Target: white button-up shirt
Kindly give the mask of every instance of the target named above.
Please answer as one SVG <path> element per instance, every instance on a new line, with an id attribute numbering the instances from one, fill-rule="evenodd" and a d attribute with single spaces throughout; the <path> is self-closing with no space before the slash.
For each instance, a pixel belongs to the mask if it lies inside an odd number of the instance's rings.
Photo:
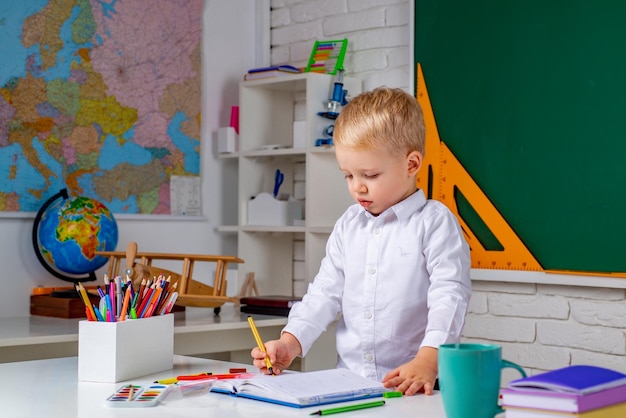
<path id="1" fill-rule="evenodd" d="M 336 339 L 339 367 L 347 368 L 373 380 L 380 381 L 387 372 L 413 359 L 421 346 L 437 347 L 441 344 L 459 341 L 471 293 L 469 249 L 455 216 L 440 202 L 426 199 L 422 191 L 419 191 L 375 217 L 356 204 L 349 207 L 337 222 L 327 242 L 326 253 L 318 273 L 302 301 L 292 307 L 285 331 L 294 335 L 300 341 L 304 356 L 319 336 L 340 314 L 336 329 Z"/>

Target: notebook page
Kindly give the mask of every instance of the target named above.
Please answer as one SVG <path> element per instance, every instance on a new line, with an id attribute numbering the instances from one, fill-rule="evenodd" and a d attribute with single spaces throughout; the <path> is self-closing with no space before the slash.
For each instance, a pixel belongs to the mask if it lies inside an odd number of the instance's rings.
<path id="1" fill-rule="evenodd" d="M 323 403 L 369 394 L 380 394 L 386 390 L 381 383 L 371 381 L 345 369 L 331 369 L 322 371 L 287 374 L 283 374 L 276 376 L 263 376 L 248 380 L 237 385 L 237 392 L 304 405 Z"/>

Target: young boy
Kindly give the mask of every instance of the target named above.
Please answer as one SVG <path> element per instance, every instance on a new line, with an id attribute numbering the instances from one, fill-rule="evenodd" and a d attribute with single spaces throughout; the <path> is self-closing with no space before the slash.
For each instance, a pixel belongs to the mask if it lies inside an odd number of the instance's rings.
<path id="1" fill-rule="evenodd" d="M 333 139 L 339 168 L 345 175 L 350 193 L 357 203 L 348 208 L 336 223 L 327 243 L 326 253 L 318 273 L 302 301 L 292 307 L 287 324 L 279 339 L 264 344 L 275 373 L 286 369 L 297 356 L 304 356 L 317 338 L 340 314 L 336 328 L 338 367 L 346 368 L 412 396 L 420 390 L 431 395 L 437 375 L 437 346 L 459 340 L 471 292 L 469 249 L 455 216 L 440 202 L 427 200 L 422 190 L 416 189 L 416 176 L 421 166 L 424 153 L 425 131 L 422 113 L 416 99 L 401 90 L 382 87 L 355 97 L 341 112 L 335 123 Z M 257 346 L 251 353 L 256 367 L 267 373 L 264 354 Z"/>

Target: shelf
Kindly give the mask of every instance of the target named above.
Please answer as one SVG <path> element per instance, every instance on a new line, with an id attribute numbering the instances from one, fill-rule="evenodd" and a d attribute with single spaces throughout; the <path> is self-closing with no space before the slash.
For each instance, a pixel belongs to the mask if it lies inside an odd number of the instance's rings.
<path id="1" fill-rule="evenodd" d="M 325 154 L 334 155 L 334 147 L 330 146 L 322 146 L 318 147 L 313 147 L 308 149 L 302 148 L 282 148 L 269 150 L 265 149 L 255 150 L 243 152 L 223 153 L 218 156 L 221 159 L 236 159 L 242 157 L 249 158 L 262 157 L 266 157 L 270 158 L 284 156 L 303 156 L 308 152 L 318 154 Z"/>
<path id="2" fill-rule="evenodd" d="M 258 232 L 281 233 L 292 233 L 305 232 L 305 226 L 273 226 L 251 225 L 240 226 L 240 231 L 245 232 Z"/>
<path id="3" fill-rule="evenodd" d="M 226 233 L 249 232 L 279 233 L 299 233 L 306 232 L 306 226 L 278 226 L 256 225 L 243 225 L 241 226 L 233 225 L 221 226 L 217 227 L 218 232 Z M 321 227 L 323 228 L 315 228 L 317 233 L 324 233 L 324 231 L 330 232 L 332 228 Z"/>
<path id="4" fill-rule="evenodd" d="M 317 227 L 309 227 L 308 230 L 310 233 L 319 234 L 329 234 L 332 232 L 333 226 L 321 226 Z"/>
<path id="5" fill-rule="evenodd" d="M 300 148 L 282 148 L 278 149 L 265 149 L 248 151 L 240 153 L 241 157 L 249 158 L 262 157 L 272 157 L 270 158 L 285 156 L 304 156 L 306 153 L 306 149 Z"/>
<path id="6" fill-rule="evenodd" d="M 229 225 L 227 226 L 218 226 L 217 229 L 218 232 L 227 233 L 237 233 L 239 230 L 239 226 L 235 225 Z"/>
<path id="7" fill-rule="evenodd" d="M 298 74 L 280 76 L 254 80 L 242 81 L 241 84 L 248 87 L 256 87 L 266 89 L 289 91 L 301 90 L 306 87 L 307 79 L 311 76 L 315 76 L 320 74 L 306 73 Z"/>
<path id="8" fill-rule="evenodd" d="M 311 154 L 312 153 L 323 154 L 331 154 L 334 156 L 335 153 L 334 146 L 320 146 L 318 147 L 314 147 L 310 149 Z"/>
<path id="9" fill-rule="evenodd" d="M 235 152 L 231 153 L 220 153 L 218 156 L 219 159 L 236 159 L 239 157 L 239 153 L 238 152 Z"/>
<path id="10" fill-rule="evenodd" d="M 237 255 L 246 261 L 238 266 L 239 278 L 253 272 L 260 294 L 289 294 L 300 296 L 303 281 L 312 281 L 325 254 L 326 242 L 335 222 L 352 202 L 343 173 L 338 169 L 333 146 L 315 146 L 316 140 L 325 137 L 324 130 L 335 121 L 318 116 L 318 112 L 324 111 L 336 77 L 326 74 L 304 73 L 293 75 L 239 82 L 239 151 L 219 157 L 236 159 L 238 166 L 238 226 L 220 226 L 218 231 L 237 234 Z M 280 194 L 291 195 L 304 202 L 304 225 L 284 226 L 248 225 L 249 200 L 264 192 L 273 192 L 276 169 L 284 173 L 284 180 L 280 188 Z M 353 78 L 343 78 L 344 87 L 353 97 L 361 92 L 361 82 Z M 294 121 L 299 121 L 300 135 L 297 142 L 303 148 L 294 148 Z M 294 276 L 299 279 L 294 287 Z"/>

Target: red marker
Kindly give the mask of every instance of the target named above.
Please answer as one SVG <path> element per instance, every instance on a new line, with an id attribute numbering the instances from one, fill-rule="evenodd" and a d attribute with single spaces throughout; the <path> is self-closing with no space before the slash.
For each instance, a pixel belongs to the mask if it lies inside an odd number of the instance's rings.
<path id="1" fill-rule="evenodd" d="M 177 380 L 181 381 L 198 380 L 216 380 L 233 379 L 250 377 L 254 376 L 252 374 L 240 373 L 216 374 L 216 375 L 204 373 L 203 374 L 195 375 L 181 376 L 177 376 Z"/>

